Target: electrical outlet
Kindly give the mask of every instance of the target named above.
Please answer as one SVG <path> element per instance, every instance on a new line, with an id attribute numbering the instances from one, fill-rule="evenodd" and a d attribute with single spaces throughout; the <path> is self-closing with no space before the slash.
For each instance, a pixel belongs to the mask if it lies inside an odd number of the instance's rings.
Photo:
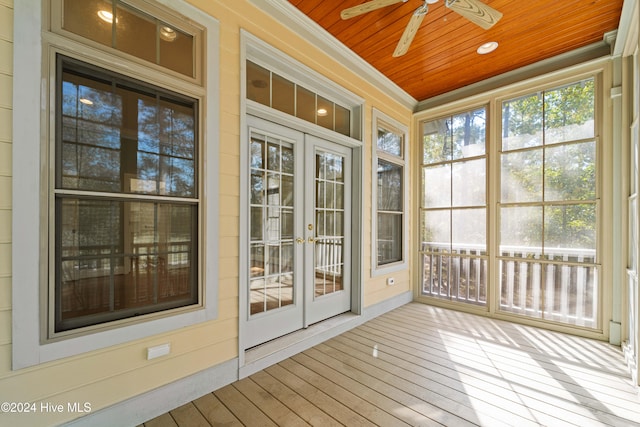
<path id="1" fill-rule="evenodd" d="M 164 356 L 169 354 L 171 349 L 170 348 L 170 343 L 160 345 L 156 346 L 147 348 L 147 360 L 149 360 Z"/>

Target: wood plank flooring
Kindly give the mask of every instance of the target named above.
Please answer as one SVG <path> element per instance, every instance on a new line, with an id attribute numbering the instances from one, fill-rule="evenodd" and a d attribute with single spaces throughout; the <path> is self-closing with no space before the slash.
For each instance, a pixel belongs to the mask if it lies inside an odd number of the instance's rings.
<path id="1" fill-rule="evenodd" d="M 270 367 L 144 423 L 145 427 L 184 426 L 375 426 L 552 426 L 640 426 L 640 395 L 631 383 L 620 349 L 603 342 L 589 340 L 415 303 L 411 303 L 370 321 L 363 325 Z"/>

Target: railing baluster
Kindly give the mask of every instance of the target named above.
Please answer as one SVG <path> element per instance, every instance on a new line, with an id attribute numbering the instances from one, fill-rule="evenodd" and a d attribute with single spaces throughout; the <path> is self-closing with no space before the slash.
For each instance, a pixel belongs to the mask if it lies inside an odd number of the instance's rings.
<path id="1" fill-rule="evenodd" d="M 507 305 L 509 309 L 513 310 L 514 295 L 514 291 L 515 261 L 507 261 Z"/>
<path id="2" fill-rule="evenodd" d="M 561 278 L 561 292 L 560 296 L 561 302 L 561 318 L 565 323 L 568 319 L 569 307 L 569 299 L 568 301 L 569 294 L 571 271 L 571 267 L 564 265 L 561 268 L 562 273 Z M 565 254 L 563 258 L 564 261 L 568 261 L 568 255 Z"/>
<path id="3" fill-rule="evenodd" d="M 541 287 L 541 264 L 537 263 L 532 265 L 533 272 L 532 277 L 533 311 L 535 316 L 540 316 L 540 309 Z"/>
<path id="4" fill-rule="evenodd" d="M 518 287 L 519 285 L 519 299 L 518 303 L 522 313 L 526 313 L 527 304 L 526 303 L 527 292 L 528 272 L 528 262 L 519 262 Z"/>
<path id="5" fill-rule="evenodd" d="M 576 324 L 581 326 L 585 326 L 585 318 L 584 295 L 586 286 L 585 267 L 574 267 L 577 269 L 576 274 L 576 311 L 575 309 Z"/>

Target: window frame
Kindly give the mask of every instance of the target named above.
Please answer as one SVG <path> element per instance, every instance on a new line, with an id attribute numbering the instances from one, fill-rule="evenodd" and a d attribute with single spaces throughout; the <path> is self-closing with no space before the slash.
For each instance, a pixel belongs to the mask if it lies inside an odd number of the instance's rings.
<path id="1" fill-rule="evenodd" d="M 14 139 L 26 142 L 14 145 L 13 234 L 22 236 L 20 244 L 13 244 L 13 283 L 21 286 L 13 286 L 13 352 L 12 369 L 18 369 L 167 332 L 218 317 L 217 289 L 218 253 L 218 187 L 217 183 L 219 111 L 219 21 L 182 0 L 171 3 L 171 9 L 154 5 L 153 10 L 161 8 L 176 21 L 200 26 L 207 49 L 197 53 L 205 71 L 199 83 L 148 63 L 131 59 L 110 49 L 105 49 L 51 32 L 49 20 L 57 15 L 50 9 L 54 6 L 46 1 L 19 2 L 13 11 L 16 28 L 14 85 L 18 101 L 14 103 Z M 48 299 L 52 279 L 49 268 L 56 262 L 49 226 L 53 218 L 52 190 L 55 179 L 55 84 L 56 54 L 65 56 L 196 99 L 201 107 L 197 120 L 199 124 L 199 196 L 201 200 L 199 215 L 199 300 L 197 305 L 98 325 L 77 331 L 71 335 L 51 337 L 48 328 L 49 306 Z M 23 126 L 30 121 L 36 126 Z"/>
<path id="2" fill-rule="evenodd" d="M 53 221 L 49 225 L 50 234 L 49 239 L 54 243 L 53 250 L 56 257 L 49 274 L 50 279 L 47 337 L 53 339 L 103 327 L 117 321 L 125 322 L 135 316 L 144 316 L 174 310 L 178 311 L 200 304 L 201 299 L 200 284 L 201 280 L 198 269 L 202 259 L 198 236 L 201 213 L 201 204 L 199 179 L 201 172 L 198 100 L 165 89 L 155 85 L 126 78 L 123 74 L 95 67 L 89 64 L 60 54 L 56 54 L 55 84 L 52 91 L 55 98 L 55 122 L 52 130 L 55 135 L 52 139 L 52 166 L 54 170 L 55 178 L 50 184 L 52 195 L 51 204 L 53 212 Z M 65 200 L 100 202 L 138 203 L 171 206 L 192 206 L 190 217 L 194 222 L 191 226 L 190 252 L 196 255 L 189 260 L 193 265 L 190 269 L 190 298 L 195 298 L 196 303 L 180 304 L 165 304 L 168 308 L 161 308 L 163 304 L 159 302 L 133 307 L 123 307 L 118 310 L 107 310 L 89 315 L 77 316 L 64 320 L 61 313 L 62 283 L 61 235 L 62 221 L 60 213 Z M 160 193 L 127 191 L 128 183 L 122 183 L 119 190 L 107 189 L 74 188 L 64 185 L 61 167 L 63 160 L 63 145 L 69 141 L 62 141 L 63 114 L 61 110 L 64 73 L 73 74 L 84 74 L 84 80 L 95 76 L 94 83 L 100 81 L 114 85 L 128 94 L 139 94 L 148 95 L 152 93 L 159 97 L 179 105 L 184 102 L 193 103 L 193 130 L 195 135 L 193 172 L 194 178 L 192 195 L 164 195 Z M 115 268 L 110 277 L 115 278 L 122 275 L 122 271 L 128 267 L 124 264 Z M 121 241 L 124 246 L 126 221 L 122 221 Z M 110 292 L 114 292 L 115 283 L 110 282 Z M 127 172 L 121 167 L 120 171 L 127 180 Z M 123 254 L 122 262 L 132 258 Z M 126 151 L 122 147 L 117 150 L 121 154 Z M 156 253 L 152 252 L 146 255 L 153 257 Z M 90 320 L 101 318 L 114 320 Z M 136 156 L 142 152 L 135 150 Z M 122 220 L 127 216 L 124 212 Z M 122 167 L 119 158 L 118 165 Z M 103 258 L 110 257 L 105 254 Z"/>
<path id="3" fill-rule="evenodd" d="M 436 117 L 453 114 L 480 104 L 489 104 L 488 141 L 488 175 L 489 191 L 487 198 L 489 205 L 488 219 L 489 281 L 489 290 L 492 294 L 488 296 L 487 305 L 480 310 L 476 307 L 467 307 L 420 295 L 418 288 L 414 289 L 414 297 L 416 301 L 449 308 L 454 308 L 495 318 L 534 326 L 595 339 L 608 339 L 610 332 L 608 319 L 612 312 L 612 305 L 615 292 L 610 285 L 614 270 L 614 261 L 621 262 L 612 253 L 612 241 L 610 237 L 613 227 L 613 200 L 618 189 L 613 186 L 613 165 L 612 121 L 607 112 L 608 93 L 612 90 L 613 68 L 609 58 L 598 58 L 551 72 L 537 75 L 466 97 L 454 99 L 437 106 L 424 108 L 414 114 L 412 126 L 419 127 L 421 123 Z M 596 78 L 595 108 L 596 136 L 599 140 L 600 169 L 597 173 L 597 188 L 600 194 L 597 249 L 600 255 L 599 283 L 601 291 L 599 305 L 601 321 L 598 329 L 586 328 L 520 316 L 497 310 L 500 296 L 494 285 L 499 279 L 496 266 L 497 241 L 496 220 L 499 189 L 497 165 L 498 148 L 496 142 L 500 137 L 502 116 L 498 112 L 502 102 L 540 90 L 546 90 L 591 77 Z M 412 279 L 420 283 L 420 253 L 418 245 L 412 244 L 411 255 L 416 266 L 412 272 Z M 414 155 L 412 179 L 420 183 L 420 158 Z M 416 147 L 421 145 L 420 134 L 416 133 L 411 143 Z M 412 198 L 418 201 L 421 189 L 416 186 L 412 191 Z M 415 202 L 412 206 L 412 214 L 419 215 L 419 207 Z M 417 217 L 411 222 L 417 227 Z M 414 228 L 414 234 L 418 232 L 418 228 Z"/>
<path id="4" fill-rule="evenodd" d="M 408 168 L 409 146 L 408 127 L 377 109 L 372 108 L 372 182 L 371 190 L 372 194 L 371 235 L 371 276 L 375 277 L 408 269 L 409 249 L 408 219 L 409 205 L 409 173 Z M 378 211 L 377 204 L 378 200 L 377 187 L 378 164 L 380 160 L 402 167 L 402 218 L 401 247 L 402 255 L 401 260 L 382 265 L 378 264 Z M 399 134 L 401 138 L 401 156 L 396 156 L 378 149 L 377 144 L 377 135 L 380 128 Z"/>

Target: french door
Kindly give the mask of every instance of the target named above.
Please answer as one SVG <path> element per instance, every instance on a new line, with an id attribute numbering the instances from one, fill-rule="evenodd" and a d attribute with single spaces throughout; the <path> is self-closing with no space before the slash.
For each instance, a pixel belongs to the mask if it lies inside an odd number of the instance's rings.
<path id="1" fill-rule="evenodd" d="M 248 117 L 249 185 L 248 252 L 247 315 L 244 339 L 246 349 L 350 310 L 351 304 L 350 262 L 351 244 L 350 240 L 351 150 L 340 145 L 260 119 Z"/>

